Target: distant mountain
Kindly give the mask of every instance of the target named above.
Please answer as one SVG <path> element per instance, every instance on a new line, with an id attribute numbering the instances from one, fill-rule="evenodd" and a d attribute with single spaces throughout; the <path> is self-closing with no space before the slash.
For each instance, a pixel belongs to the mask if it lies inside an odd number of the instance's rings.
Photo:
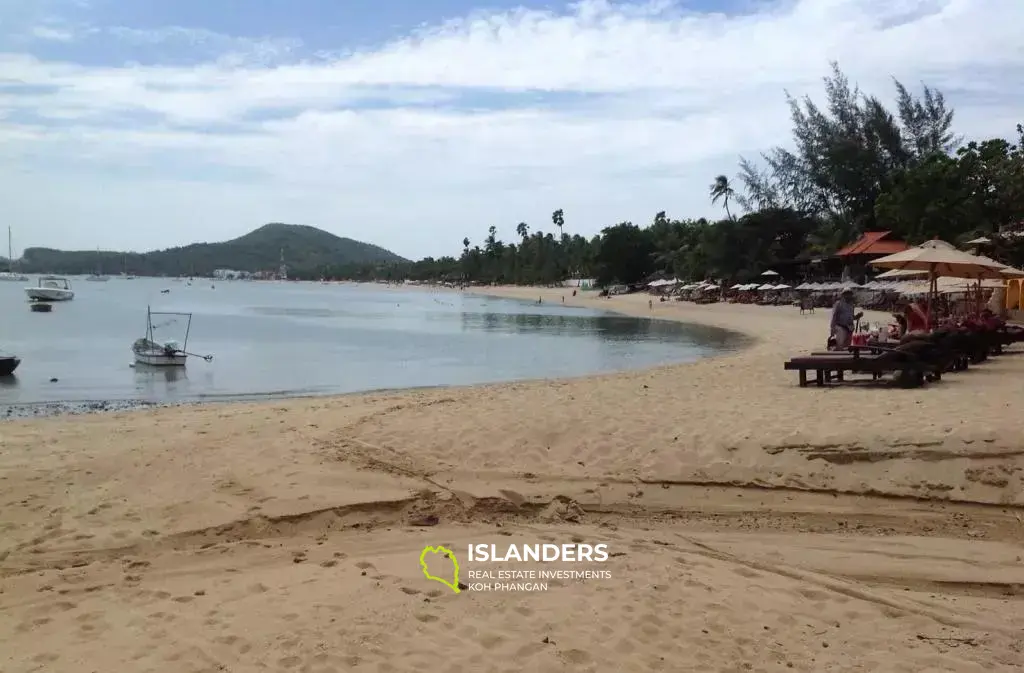
<path id="1" fill-rule="evenodd" d="M 64 251 L 46 248 L 26 248 L 18 267 L 24 273 L 57 273 L 71 275 L 96 273 L 98 269 L 107 274 L 129 273 L 139 275 L 211 275 L 215 269 L 229 269 L 252 272 L 276 272 L 281 264 L 282 252 L 289 275 L 313 277 L 332 269 L 362 265 L 403 263 L 407 260 L 381 247 L 332 234 L 311 226 L 270 223 L 236 239 L 218 243 L 201 243 L 145 253 L 78 251 Z"/>

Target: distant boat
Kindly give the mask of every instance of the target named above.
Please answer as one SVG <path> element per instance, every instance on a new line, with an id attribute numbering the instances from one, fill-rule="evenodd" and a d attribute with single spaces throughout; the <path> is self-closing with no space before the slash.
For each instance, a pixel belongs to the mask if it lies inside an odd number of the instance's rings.
<path id="1" fill-rule="evenodd" d="M 0 272 L 0 282 L 5 281 L 10 281 L 27 282 L 29 278 L 23 275 L 15 273 L 13 267 L 13 251 L 11 233 L 11 227 L 8 227 L 8 270 L 4 272 Z"/>
<path id="2" fill-rule="evenodd" d="M 136 276 L 127 273 L 127 264 L 126 257 L 124 255 L 122 265 L 123 269 L 120 275 L 122 279 L 129 280 L 133 280 L 137 278 Z"/>
<path id="3" fill-rule="evenodd" d="M 6 355 L 0 354 L 0 377 L 11 376 L 17 368 L 21 361 L 18 357 L 11 355 Z"/>
<path id="4" fill-rule="evenodd" d="M 74 293 L 71 289 L 70 283 L 66 278 L 55 276 L 41 276 L 38 281 L 38 286 L 34 287 L 26 287 L 25 291 L 30 300 L 39 301 L 67 301 L 74 298 Z"/>
<path id="5" fill-rule="evenodd" d="M 86 281 L 99 282 L 106 282 L 110 280 L 110 276 L 103 275 L 102 270 L 102 265 L 98 260 L 96 271 L 97 272 L 86 277 Z M 99 250 L 97 250 L 97 254 L 99 257 Z"/>
<path id="6" fill-rule="evenodd" d="M 213 355 L 200 356 L 188 353 L 186 351 L 191 322 L 192 313 L 162 312 L 153 312 L 147 306 L 147 321 L 146 336 L 135 341 L 132 346 L 136 364 L 163 367 L 184 367 L 189 355 L 202 358 L 208 362 L 213 360 Z M 174 316 L 187 318 L 183 343 L 179 345 L 178 341 L 170 340 L 160 343 L 156 341 L 154 335 L 153 316 Z"/>

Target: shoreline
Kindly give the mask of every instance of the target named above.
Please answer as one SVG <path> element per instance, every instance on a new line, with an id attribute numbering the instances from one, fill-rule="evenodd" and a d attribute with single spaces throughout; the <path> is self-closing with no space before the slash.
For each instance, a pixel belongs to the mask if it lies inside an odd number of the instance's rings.
<path id="1" fill-rule="evenodd" d="M 407 409 L 439 405 L 459 409 L 437 420 L 409 413 L 408 433 L 375 428 L 362 441 L 385 446 L 393 439 L 412 447 L 423 440 L 415 428 L 437 431 L 425 451 L 447 465 L 462 458 L 451 446 L 478 432 L 475 443 L 487 458 L 484 467 L 535 474 L 537 454 L 525 459 L 518 448 L 535 441 L 559 444 L 556 462 L 562 476 L 575 476 L 596 462 L 608 477 L 628 475 L 636 479 L 669 476 L 680 483 L 748 484 L 754 487 L 777 487 L 1024 506 L 1024 470 L 1020 469 L 1018 432 L 1024 425 L 1011 411 L 1012 377 L 1024 374 L 1024 359 L 1008 354 L 942 383 L 911 391 L 848 386 L 832 389 L 800 388 L 780 364 L 788 357 L 823 345 L 828 311 L 800 317 L 794 308 L 722 304 L 700 305 L 671 301 L 647 307 L 647 294 L 573 297 L 561 288 L 488 287 L 471 293 L 502 299 L 555 301 L 632 317 L 662 319 L 728 330 L 744 341 L 740 347 L 693 361 L 569 378 L 524 380 L 470 385 L 436 386 L 255 400 L 188 402 L 80 414 L 8 419 L 0 424 L 16 437 L 28 434 L 47 435 L 72 422 L 91 427 L 126 421 L 136 426 L 150 419 L 234 419 L 276 411 L 302 417 L 321 411 L 357 407 Z M 503 409 L 531 408 L 533 431 L 524 431 Z M 609 435 L 586 429 L 619 425 Z M 571 460 L 574 453 L 596 456 L 594 461 Z M 970 423 L 962 410 L 965 399 L 971 399 Z M 612 448 L 622 442 L 634 443 L 627 452 Z M 566 433 L 575 422 L 582 424 L 580 433 Z M 487 448 L 483 438 L 493 438 L 496 448 Z M 988 385 L 994 375 L 1003 383 Z M 976 466 L 974 455 L 984 456 Z"/>
<path id="2" fill-rule="evenodd" d="M 281 401 L 341 397 L 376 394 L 394 394 L 436 389 L 466 389 L 520 383 L 536 383 L 555 380 L 572 381 L 688 364 L 689 360 L 644 367 L 592 372 L 575 376 L 551 378 L 534 377 L 465 384 L 429 384 L 403 387 L 370 389 L 345 392 L 311 393 L 298 391 L 293 394 L 267 393 L 251 393 L 216 396 L 211 399 L 190 399 L 159 401 L 136 399 L 49 400 L 36 402 L 0 403 L 0 422 L 98 414 L 123 413 L 151 409 L 213 405 L 250 404 L 271 403 Z M 695 322 L 690 323 L 672 318 L 654 318 L 667 322 L 688 324 L 700 328 L 710 328 L 725 333 L 723 338 L 729 345 L 716 347 L 715 352 L 699 356 L 699 359 L 723 357 L 750 346 L 757 338 L 736 330 L 716 327 Z M 495 293 L 458 290 L 441 286 L 405 286 L 394 289 L 434 290 L 446 293 L 456 292 L 529 304 L 534 303 L 523 297 L 502 295 L 499 287 Z M 641 319 L 651 317 L 631 314 L 625 311 L 597 305 L 592 306 L 565 302 L 565 306 L 596 309 L 611 315 Z M 356 283 L 360 285 L 379 287 L 378 283 Z M 380 288 L 386 291 L 394 288 Z"/>

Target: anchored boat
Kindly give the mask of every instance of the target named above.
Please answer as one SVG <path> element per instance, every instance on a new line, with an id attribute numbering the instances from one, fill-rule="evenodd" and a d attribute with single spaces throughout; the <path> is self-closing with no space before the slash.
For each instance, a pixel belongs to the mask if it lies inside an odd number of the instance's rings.
<path id="1" fill-rule="evenodd" d="M 28 277 L 14 271 L 14 263 L 12 242 L 11 235 L 11 228 L 8 226 L 8 270 L 6 271 L 0 272 L 0 281 L 8 281 L 25 282 L 30 281 Z"/>
<path id="2" fill-rule="evenodd" d="M 55 276 L 44 276 L 39 278 L 37 287 L 26 287 L 25 291 L 30 300 L 37 301 L 67 301 L 74 298 L 74 293 L 71 289 L 70 283 L 66 278 Z"/>
<path id="3" fill-rule="evenodd" d="M 18 357 L 11 355 L 6 355 L 0 352 L 0 377 L 11 376 L 17 368 L 21 361 Z"/>
<path id="4" fill-rule="evenodd" d="M 135 341 L 132 346 L 136 364 L 163 367 L 185 367 L 188 357 L 198 357 L 208 362 L 212 361 L 213 355 L 197 355 L 186 351 L 191 322 L 192 314 L 175 312 L 152 312 L 147 305 L 147 323 L 146 336 Z M 184 319 L 185 325 L 183 341 L 170 340 L 158 341 L 155 335 L 155 330 L 178 322 Z M 154 316 L 168 318 L 164 323 L 154 326 L 153 321 Z"/>

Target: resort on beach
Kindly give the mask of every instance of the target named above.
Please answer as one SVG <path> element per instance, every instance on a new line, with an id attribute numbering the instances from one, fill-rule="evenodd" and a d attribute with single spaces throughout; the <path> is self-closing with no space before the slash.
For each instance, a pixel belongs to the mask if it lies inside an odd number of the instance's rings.
<path id="1" fill-rule="evenodd" d="M 410 673 L 1000 672 L 1024 669 L 1024 131 L 1013 75 L 1021 69 L 1016 3 L 913 3 L 897 9 L 803 0 L 774 8 L 590 2 L 492 9 L 431 3 L 371 13 L 299 0 L 286 14 L 256 4 L 242 17 L 182 4 L 161 11 L 96 5 L 0 11 L 0 56 L 13 83 L 2 95 L 10 157 L 8 247 L 0 271 L 0 351 L 0 668 L 5 673 L 157 672 Z"/>

